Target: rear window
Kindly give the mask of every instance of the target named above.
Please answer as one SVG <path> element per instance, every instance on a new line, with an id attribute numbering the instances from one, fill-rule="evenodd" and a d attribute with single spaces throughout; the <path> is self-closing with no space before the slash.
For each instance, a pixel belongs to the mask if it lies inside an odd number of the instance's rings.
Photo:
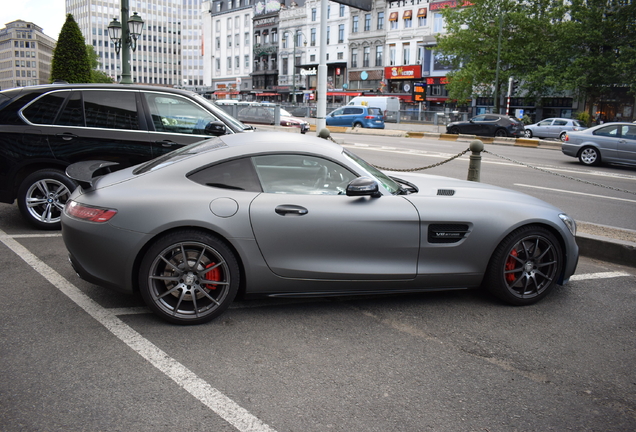
<path id="1" fill-rule="evenodd" d="M 369 108 L 368 111 L 369 115 L 382 115 L 382 113 L 380 109 L 378 108 Z"/>
<path id="2" fill-rule="evenodd" d="M 53 124 L 59 110 L 67 97 L 70 93 L 70 91 L 63 91 L 61 92 L 54 92 L 47 94 L 33 102 L 24 109 L 23 109 L 22 114 L 27 121 L 34 124 L 49 125 Z"/>

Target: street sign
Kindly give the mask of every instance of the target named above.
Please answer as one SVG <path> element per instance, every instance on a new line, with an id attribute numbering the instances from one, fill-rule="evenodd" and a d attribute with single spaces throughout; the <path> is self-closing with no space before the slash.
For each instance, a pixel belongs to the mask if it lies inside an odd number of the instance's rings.
<path id="1" fill-rule="evenodd" d="M 366 11 L 371 11 L 373 8 L 373 1 L 371 0 L 332 0 L 333 2 L 346 5 L 355 8 L 360 9 Z"/>
<path id="2" fill-rule="evenodd" d="M 426 98 L 426 83 L 424 82 L 414 82 L 413 84 L 413 88 L 412 97 L 414 102 L 425 102 Z"/>

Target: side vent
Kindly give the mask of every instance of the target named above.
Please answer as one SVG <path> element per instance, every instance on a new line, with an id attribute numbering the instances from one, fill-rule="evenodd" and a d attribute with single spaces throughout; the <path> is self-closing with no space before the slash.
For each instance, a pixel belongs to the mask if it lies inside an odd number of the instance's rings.
<path id="1" fill-rule="evenodd" d="M 430 224 L 428 230 L 428 243 L 455 243 L 465 238 L 469 230 L 469 226 L 466 224 Z"/>
<path id="2" fill-rule="evenodd" d="M 449 189 L 438 189 L 437 194 L 439 196 L 452 196 L 455 194 L 455 190 Z"/>

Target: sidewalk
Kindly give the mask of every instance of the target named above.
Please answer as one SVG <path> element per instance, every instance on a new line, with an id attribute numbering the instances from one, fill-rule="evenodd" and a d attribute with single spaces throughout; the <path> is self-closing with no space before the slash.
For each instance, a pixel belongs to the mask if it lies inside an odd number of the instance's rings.
<path id="1" fill-rule="evenodd" d="M 626 229 L 582 222 L 577 222 L 577 243 L 580 249 L 580 255 L 591 258 L 627 266 L 636 267 L 636 231 Z M 444 125 L 415 124 L 411 123 L 385 123 L 385 129 L 374 129 L 339 127 L 327 127 L 332 133 L 339 133 L 395 137 L 426 138 L 451 141 L 464 141 L 468 142 L 478 139 L 487 144 L 532 147 L 555 150 L 562 150 L 560 141 L 520 138 L 503 138 L 481 137 L 470 135 L 456 135 L 446 134 Z M 315 132 L 315 118 L 308 118 L 312 132 Z M 293 129 L 299 130 L 295 128 L 271 127 L 264 128 L 270 130 Z M 262 125 L 257 126 L 261 129 Z"/>

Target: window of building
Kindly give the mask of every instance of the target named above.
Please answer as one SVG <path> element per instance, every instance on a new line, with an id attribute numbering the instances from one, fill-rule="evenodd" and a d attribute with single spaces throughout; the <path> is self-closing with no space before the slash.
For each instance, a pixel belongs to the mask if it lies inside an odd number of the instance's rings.
<path id="1" fill-rule="evenodd" d="M 352 19 L 352 33 L 356 33 L 358 32 L 359 18 L 358 16 L 353 16 Z"/>
<path id="2" fill-rule="evenodd" d="M 339 26 L 338 35 L 338 43 L 343 43 L 344 41 L 344 24 L 340 24 Z"/>
<path id="3" fill-rule="evenodd" d="M 389 15 L 390 27 L 391 30 L 395 30 L 398 29 L 398 12 L 391 12 L 390 17 Z"/>
<path id="4" fill-rule="evenodd" d="M 440 13 L 435 13 L 434 15 L 433 28 L 433 32 L 436 33 L 445 33 L 445 25 L 443 15 Z"/>
<path id="5" fill-rule="evenodd" d="M 363 50 L 363 67 L 369 67 L 370 65 L 370 47 L 364 47 Z"/>
<path id="6" fill-rule="evenodd" d="M 409 65 L 410 63 L 410 44 L 408 43 L 404 43 L 403 46 L 403 65 Z"/>
<path id="7" fill-rule="evenodd" d="M 391 44 L 390 46 L 389 44 L 389 65 L 391 66 L 395 66 L 396 64 L 396 48 L 395 44 Z"/>
<path id="8" fill-rule="evenodd" d="M 330 39 L 330 26 L 327 26 L 326 45 L 327 44 L 328 46 Z"/>
<path id="9" fill-rule="evenodd" d="M 375 66 L 383 66 L 383 46 L 381 45 L 377 46 L 376 47 L 376 55 Z"/>
<path id="10" fill-rule="evenodd" d="M 244 65 L 245 69 L 249 69 L 250 65 L 250 57 L 249 55 L 245 55 L 244 60 Z"/>
<path id="11" fill-rule="evenodd" d="M 370 31 L 371 25 L 371 14 L 365 14 L 365 18 L 364 31 Z"/>
<path id="12" fill-rule="evenodd" d="M 418 26 L 421 27 L 426 26 L 427 22 L 427 8 L 420 8 L 419 7 L 417 16 L 418 20 Z"/>
<path id="13" fill-rule="evenodd" d="M 377 30 L 381 30 L 384 29 L 384 12 L 378 12 L 377 17 Z"/>
<path id="14" fill-rule="evenodd" d="M 340 17 L 344 17 L 345 11 L 345 5 L 341 4 L 340 6 L 339 15 Z"/>
<path id="15" fill-rule="evenodd" d="M 316 21 L 317 17 L 317 10 L 316 8 L 312 8 L 311 11 L 311 21 L 314 22 Z"/>
<path id="16" fill-rule="evenodd" d="M 403 12 L 404 28 L 411 28 L 412 26 L 412 10 L 407 10 Z"/>
<path id="17" fill-rule="evenodd" d="M 353 48 L 351 52 L 351 66 L 354 68 L 358 67 L 357 62 L 358 53 L 358 49 L 357 48 Z"/>
<path id="18" fill-rule="evenodd" d="M 312 28 L 310 31 L 310 46 L 316 46 L 316 42 L 317 32 L 316 34 L 317 29 L 316 28 Z"/>

